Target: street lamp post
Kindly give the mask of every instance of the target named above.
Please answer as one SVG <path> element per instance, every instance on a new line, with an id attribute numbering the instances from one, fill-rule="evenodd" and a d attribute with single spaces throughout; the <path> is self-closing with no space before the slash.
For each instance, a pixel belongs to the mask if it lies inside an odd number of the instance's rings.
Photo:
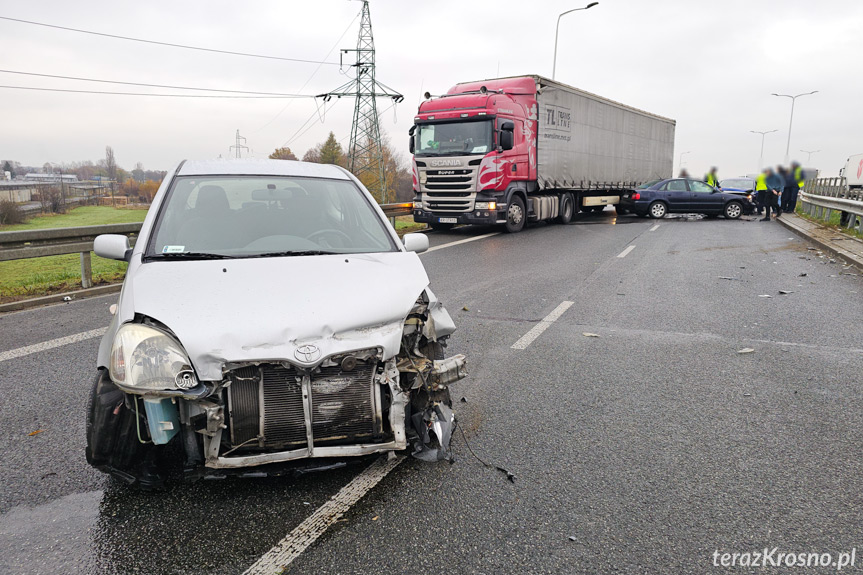
<path id="1" fill-rule="evenodd" d="M 768 131 L 754 131 L 750 130 L 751 133 L 760 134 L 762 135 L 761 149 L 757 171 L 760 172 L 764 169 L 763 158 L 764 138 L 766 134 L 771 133 L 779 131 L 775 129 Z"/>
<path id="2" fill-rule="evenodd" d="M 592 2 L 587 5 L 583 7 L 570 10 L 562 13 L 558 16 L 556 28 L 555 39 L 554 59 L 553 64 L 553 68 L 552 79 L 555 79 L 556 67 L 557 46 L 558 40 L 559 25 L 561 17 L 569 13 L 582 10 L 586 10 L 598 4 L 600 2 Z"/>
<path id="3" fill-rule="evenodd" d="M 808 154 L 807 161 L 807 166 L 810 162 L 811 160 L 811 155 L 814 153 L 820 152 L 820 150 L 811 151 L 803 150 L 801 149 L 800 151 Z"/>
<path id="4" fill-rule="evenodd" d="M 796 98 L 802 96 L 815 94 L 819 91 L 817 90 L 811 92 L 794 95 L 772 93 L 772 95 L 779 97 L 787 97 L 791 98 L 792 102 L 789 124 L 788 136 L 787 143 L 786 152 L 784 160 L 785 164 L 788 164 L 790 159 L 789 150 L 790 152 L 790 145 L 791 131 L 793 119 L 794 106 Z"/>

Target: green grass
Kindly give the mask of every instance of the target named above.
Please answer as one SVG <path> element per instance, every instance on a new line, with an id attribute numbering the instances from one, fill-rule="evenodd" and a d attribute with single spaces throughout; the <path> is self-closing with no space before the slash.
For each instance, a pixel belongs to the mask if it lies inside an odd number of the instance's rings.
<path id="1" fill-rule="evenodd" d="M 81 206 L 73 209 L 64 214 L 57 214 L 41 215 L 33 217 L 26 223 L 6 226 L 0 226 L 0 232 L 11 231 L 60 228 L 121 223 L 130 223 L 143 222 L 147 212 L 143 209 L 119 209 L 108 206 Z"/>
<path id="2" fill-rule="evenodd" d="M 413 221 L 413 216 L 400 216 L 395 218 L 395 229 L 400 236 L 406 233 L 414 232 L 425 229 L 427 227 L 425 223 L 417 223 Z"/>
<path id="3" fill-rule="evenodd" d="M 863 240 L 863 234 L 855 230 L 851 230 L 840 225 L 840 221 L 841 215 L 839 211 L 835 210 L 830 210 L 830 216 L 827 221 L 807 214 L 800 207 L 800 203 L 798 203 L 797 215 L 805 219 L 825 225 L 837 231 Z"/>
<path id="4" fill-rule="evenodd" d="M 80 254 L 44 257 L 0 262 L 0 302 L 4 302 L 81 289 Z M 118 209 L 106 206 L 82 206 L 65 213 L 32 217 L 27 223 L 10 226 L 0 226 L 0 232 L 126 223 L 142 222 L 147 210 L 135 209 Z M 127 263 L 101 258 L 94 254 L 90 257 L 94 285 L 123 281 Z"/>

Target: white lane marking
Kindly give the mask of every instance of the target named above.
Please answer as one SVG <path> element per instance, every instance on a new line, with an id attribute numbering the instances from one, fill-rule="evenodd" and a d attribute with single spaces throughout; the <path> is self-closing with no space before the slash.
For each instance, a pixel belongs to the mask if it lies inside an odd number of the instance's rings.
<path id="1" fill-rule="evenodd" d="M 513 349 L 525 349 L 555 321 L 568 309 L 572 306 L 574 302 L 568 301 L 564 301 L 541 321 L 510 347 Z"/>
<path id="2" fill-rule="evenodd" d="M 355 478 L 299 525 L 254 564 L 245 571 L 243 575 L 275 575 L 280 573 L 334 523 L 402 461 L 405 457 L 392 457 L 383 456 Z"/>
<path id="3" fill-rule="evenodd" d="M 636 246 L 635 245 L 631 245 L 624 250 L 624 251 L 617 255 L 617 258 L 623 258 L 627 256 Z"/>
<path id="4" fill-rule="evenodd" d="M 660 224 L 657 224 L 648 230 L 651 232 L 656 231 L 660 226 Z"/>
<path id="5" fill-rule="evenodd" d="M 107 330 L 107 326 L 93 330 L 55 339 L 37 344 L 3 352 L 0 352 L 0 362 L 9 360 L 71 344 L 102 336 Z"/>
<path id="6" fill-rule="evenodd" d="M 448 243 L 429 248 L 429 249 L 422 253 L 429 253 L 441 249 L 478 240 L 497 235 L 501 234 L 501 232 L 494 232 L 469 238 Z"/>

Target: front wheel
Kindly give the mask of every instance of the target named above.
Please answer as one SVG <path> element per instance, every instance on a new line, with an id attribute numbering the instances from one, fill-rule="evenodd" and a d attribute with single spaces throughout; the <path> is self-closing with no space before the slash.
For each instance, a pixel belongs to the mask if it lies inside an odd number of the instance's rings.
<path id="1" fill-rule="evenodd" d="M 573 201 L 571 195 L 565 193 L 560 200 L 560 207 L 559 214 L 557 218 L 558 223 L 563 224 L 567 224 L 571 221 L 573 214 Z"/>
<path id="2" fill-rule="evenodd" d="M 667 206 L 662 202 L 657 201 L 649 205 L 648 211 L 649 215 L 653 218 L 659 219 L 664 217 L 667 213 Z"/>
<path id="3" fill-rule="evenodd" d="M 524 202 L 520 196 L 513 196 L 509 204 L 507 212 L 507 217 L 505 227 L 506 231 L 510 233 L 516 233 L 521 231 L 525 224 L 526 215 Z"/>
<path id="4" fill-rule="evenodd" d="M 725 218 L 730 219 L 736 219 L 740 217 L 743 211 L 742 205 L 738 202 L 732 201 L 725 206 L 724 213 Z"/>

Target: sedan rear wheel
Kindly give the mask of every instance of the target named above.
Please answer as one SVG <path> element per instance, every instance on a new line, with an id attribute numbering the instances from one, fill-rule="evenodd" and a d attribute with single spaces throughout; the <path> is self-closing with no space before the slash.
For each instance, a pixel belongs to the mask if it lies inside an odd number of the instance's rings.
<path id="1" fill-rule="evenodd" d="M 662 202 L 657 201 L 650 204 L 648 211 L 649 215 L 653 218 L 659 219 L 664 217 L 667 212 L 667 206 Z"/>
<path id="2" fill-rule="evenodd" d="M 725 205 L 724 214 L 725 218 L 730 219 L 736 219 L 740 217 L 743 211 L 742 204 L 736 201 L 732 201 Z"/>

